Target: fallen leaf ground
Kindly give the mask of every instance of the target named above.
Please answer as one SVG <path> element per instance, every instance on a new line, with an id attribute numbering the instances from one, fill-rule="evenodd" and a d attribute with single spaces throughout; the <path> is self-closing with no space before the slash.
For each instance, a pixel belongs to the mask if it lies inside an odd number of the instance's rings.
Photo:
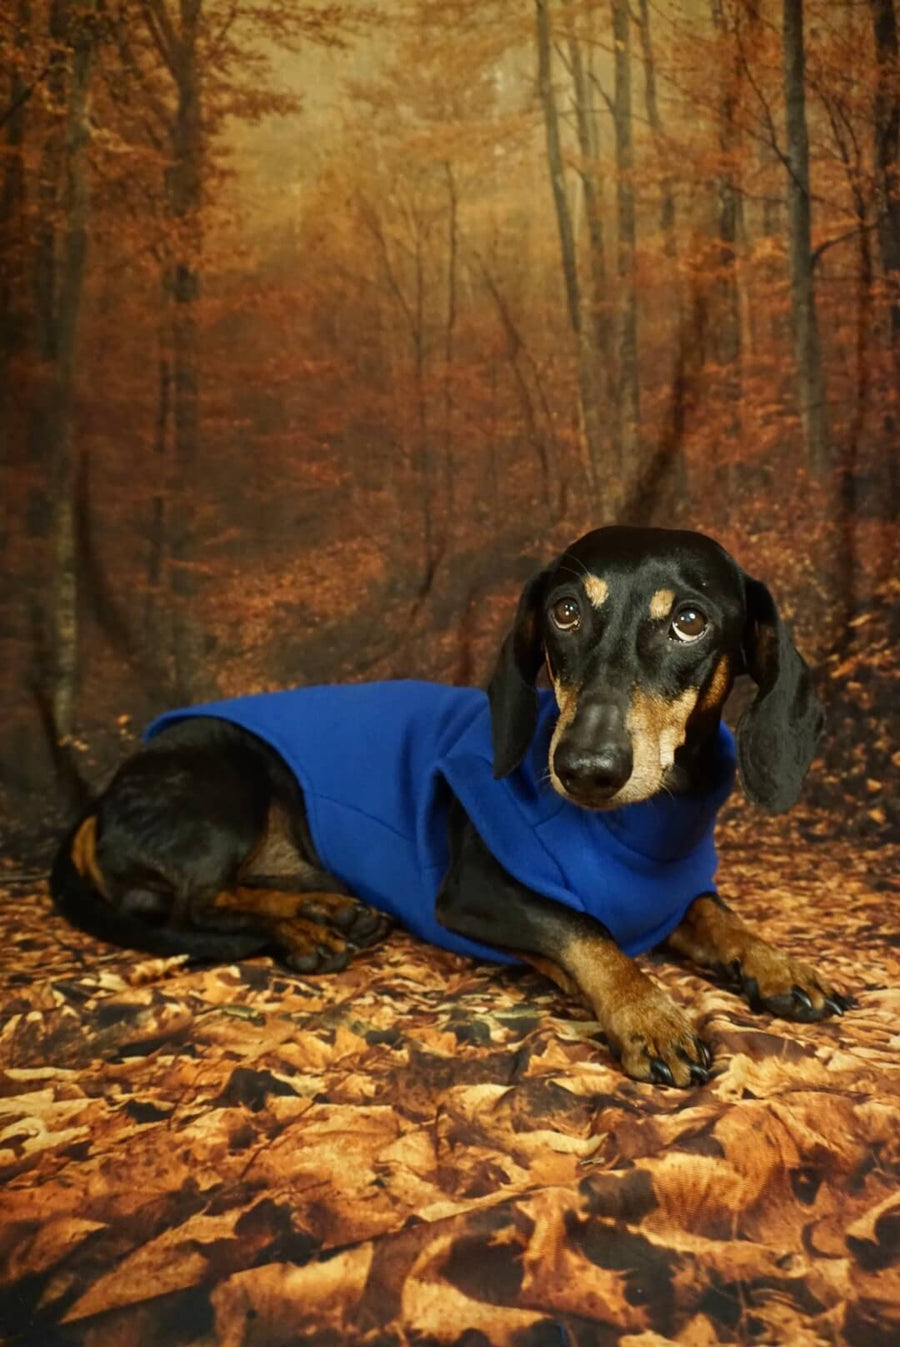
<path id="1" fill-rule="evenodd" d="M 52 916 L 44 883 L 13 874 L 0 890 L 0 1332 L 13 1347 L 339 1346 L 655 1347 L 672 1341 L 700 1347 L 719 1342 L 885 1347 L 900 1340 L 900 1189 L 900 928 L 896 890 L 897 847 L 804 840 L 810 829 L 738 813 L 722 836 L 721 891 L 770 938 L 817 964 L 860 1002 L 844 1019 L 805 1027 L 754 1015 L 735 997 L 682 967 L 659 961 L 653 971 L 691 1011 L 715 1050 L 718 1073 L 708 1088 L 670 1092 L 623 1079 L 588 1018 L 535 973 L 469 963 L 397 933 L 336 977 L 302 980 L 261 959 L 231 967 L 192 968 L 103 948 Z"/>

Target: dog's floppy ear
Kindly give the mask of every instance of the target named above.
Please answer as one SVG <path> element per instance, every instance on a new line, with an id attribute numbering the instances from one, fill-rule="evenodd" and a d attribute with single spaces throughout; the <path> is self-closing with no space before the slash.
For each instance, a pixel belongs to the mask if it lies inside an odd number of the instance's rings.
<path id="1" fill-rule="evenodd" d="M 491 715 L 495 778 L 505 777 L 519 765 L 529 745 L 536 725 L 538 704 L 535 682 L 542 663 L 543 650 L 540 626 L 540 605 L 546 571 L 541 571 L 529 581 L 521 595 L 513 627 L 504 640 L 488 690 Z"/>
<path id="2" fill-rule="evenodd" d="M 814 690 L 808 666 L 801 657 L 766 585 L 745 575 L 746 621 L 744 640 L 745 668 L 758 686 L 758 693 L 737 726 L 737 756 L 743 788 L 751 800 L 773 813 L 783 812 L 797 800 L 824 724 L 824 713 Z"/>

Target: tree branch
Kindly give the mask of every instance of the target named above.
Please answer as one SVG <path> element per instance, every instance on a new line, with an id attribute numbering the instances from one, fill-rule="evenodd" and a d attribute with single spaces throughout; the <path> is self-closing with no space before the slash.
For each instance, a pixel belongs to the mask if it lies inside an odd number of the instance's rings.
<path id="1" fill-rule="evenodd" d="M 173 76 L 175 76 L 181 44 L 166 11 L 164 0 L 142 0 L 142 7 L 147 28 L 163 62 Z"/>
<path id="2" fill-rule="evenodd" d="M 598 77 L 591 72 L 589 76 L 590 81 L 596 88 L 606 104 L 611 115 L 614 115 L 615 111 L 613 101 L 600 83 Z"/>
<path id="3" fill-rule="evenodd" d="M 814 269 L 823 254 L 831 248 L 854 237 L 877 229 L 883 216 L 879 216 L 876 220 L 858 225 L 843 233 L 818 245 L 811 255 L 810 262 L 811 269 Z"/>
<path id="4" fill-rule="evenodd" d="M 116 41 L 120 56 L 129 72 L 143 88 L 143 97 L 149 109 L 167 133 L 171 134 L 172 120 L 166 108 L 149 87 L 146 74 L 132 51 L 121 24 L 116 24 Z M 156 148 L 160 148 L 160 143 L 151 134 L 151 139 Z"/>
<path id="5" fill-rule="evenodd" d="M 15 116 L 19 110 L 31 97 L 50 72 L 54 62 L 50 61 L 44 68 L 34 81 L 23 89 L 17 98 L 13 100 L 0 119 L 0 129 Z"/>

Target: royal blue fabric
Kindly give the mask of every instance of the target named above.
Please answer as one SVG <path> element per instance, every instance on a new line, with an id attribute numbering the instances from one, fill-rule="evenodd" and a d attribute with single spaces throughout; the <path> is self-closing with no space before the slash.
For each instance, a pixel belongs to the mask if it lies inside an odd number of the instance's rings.
<path id="1" fill-rule="evenodd" d="M 540 692 L 538 727 L 531 749 L 519 768 L 504 780 L 493 779 L 489 704 L 483 691 L 415 681 L 392 682 L 307 688 L 242 697 L 169 712 L 148 726 L 146 738 L 189 716 L 215 716 L 242 726 L 279 751 L 303 790 L 313 840 L 322 864 L 360 898 L 391 914 L 422 939 L 461 954 L 503 962 L 518 962 L 511 956 L 448 932 L 437 921 L 434 902 L 448 863 L 447 814 L 452 791 L 494 856 L 512 876 L 541 894 L 600 919 L 626 953 L 637 954 L 660 942 L 677 926 L 696 895 L 714 890 L 716 859 L 713 832 L 716 813 L 730 791 L 734 775 L 734 742 L 724 725 L 719 732 L 717 780 L 703 797 L 662 795 L 612 811 L 590 812 L 561 799 L 547 781 L 547 750 L 557 710 L 551 692 Z"/>

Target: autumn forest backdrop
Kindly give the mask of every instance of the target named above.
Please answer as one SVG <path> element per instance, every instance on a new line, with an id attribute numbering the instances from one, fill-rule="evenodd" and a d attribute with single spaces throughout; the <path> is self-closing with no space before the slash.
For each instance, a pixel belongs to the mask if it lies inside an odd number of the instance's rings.
<path id="1" fill-rule="evenodd" d="M 4 512 L 0 542 L 0 764 L 10 853 L 41 847 L 89 783 L 101 783 L 150 713 L 189 700 L 304 682 L 403 676 L 482 682 L 519 587 L 532 568 L 586 528 L 612 520 L 682 525 L 710 532 L 772 586 L 794 624 L 829 707 L 829 733 L 808 796 L 807 833 L 896 831 L 898 740 L 890 721 L 896 624 L 897 444 L 900 409 L 900 73 L 896 0 L 371 0 L 371 4 L 227 0 L 8 0 L 0 17 L 0 455 Z"/>

